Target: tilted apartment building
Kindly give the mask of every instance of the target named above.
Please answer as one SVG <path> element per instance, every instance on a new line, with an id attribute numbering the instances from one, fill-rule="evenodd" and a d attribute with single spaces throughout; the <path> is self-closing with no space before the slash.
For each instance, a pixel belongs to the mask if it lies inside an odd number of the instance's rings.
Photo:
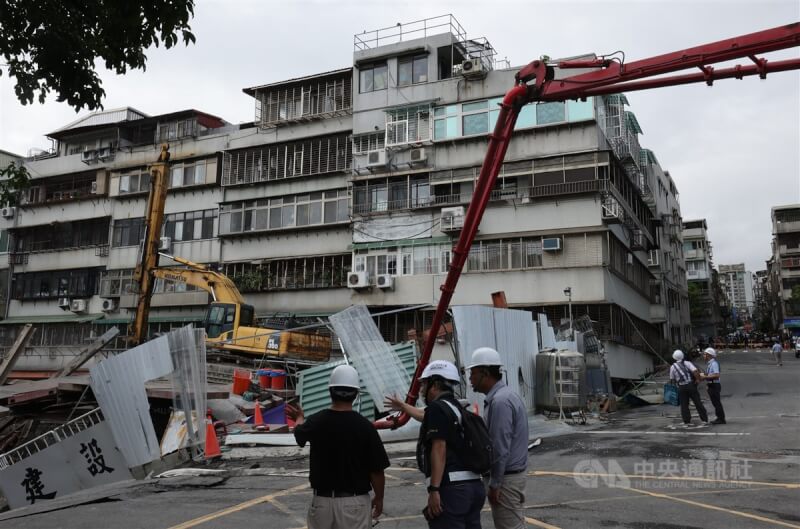
<path id="1" fill-rule="evenodd" d="M 800 285 L 800 204 L 774 206 L 771 211 L 773 240 L 772 244 L 773 256 L 770 262 L 770 281 L 775 302 L 774 308 L 775 312 L 774 320 L 777 328 L 793 335 L 800 335 L 800 289 L 796 288 Z"/>
<path id="2" fill-rule="evenodd" d="M 129 293 L 147 190 L 141 170 L 155 159 L 161 139 L 170 139 L 173 169 L 164 238 L 172 253 L 199 262 L 215 264 L 235 280 L 258 314 L 273 322 L 292 316 L 311 319 L 359 303 L 379 310 L 425 306 L 379 318 L 379 325 L 387 340 L 404 341 L 410 328 L 423 329 L 429 324 L 485 151 L 503 94 L 513 85 L 515 68 L 499 68 L 487 39 L 470 39 L 452 16 L 355 36 L 353 66 L 244 89 L 255 104 L 254 123 L 237 127 L 197 111 L 150 118 L 129 108 L 125 118 L 96 114 L 92 123 L 75 124 L 53 134 L 59 151 L 50 158 L 29 161 L 39 180 L 85 180 L 86 198 L 52 199 L 21 205 L 10 227 L 15 240 L 29 240 L 57 217 L 95 235 L 76 249 L 44 250 L 42 246 L 14 246 L 12 279 L 36 283 L 12 302 L 7 319 L 18 325 L 35 317 L 81 318 L 97 333 L 105 322 L 127 322 L 134 300 Z M 525 106 L 517 122 L 516 132 L 454 298 L 454 304 L 489 304 L 492 291 L 504 290 L 510 306 L 547 313 L 552 321 L 566 321 L 570 301 L 574 317 L 588 313 L 605 345 L 613 377 L 630 378 L 652 369 L 654 356 L 688 341 L 689 333 L 677 189 L 654 155 L 638 145 L 639 126 L 623 95 Z M 203 292 L 156 294 L 151 324 L 162 322 L 164 327 L 198 320 L 208 299 Z M 47 297 L 37 297 L 36 277 L 65 269 L 83 290 L 47 288 Z M 193 136 L 168 135 L 172 119 L 196 122 Z M 63 299 L 85 301 L 85 311 L 60 310 Z M 96 165 L 87 165 L 86 151 L 98 151 Z M 141 145 L 124 143 L 138 130 Z M 91 270 L 93 283 L 76 279 Z M 55 327 L 78 323 L 49 321 Z"/>

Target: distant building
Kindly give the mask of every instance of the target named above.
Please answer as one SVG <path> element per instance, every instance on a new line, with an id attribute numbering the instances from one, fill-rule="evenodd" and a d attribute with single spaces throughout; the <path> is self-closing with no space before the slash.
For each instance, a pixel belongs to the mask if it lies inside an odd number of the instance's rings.
<path id="1" fill-rule="evenodd" d="M 737 318 L 744 322 L 748 321 L 752 316 L 754 307 L 753 276 L 752 272 L 746 270 L 744 263 L 730 265 L 719 265 L 719 273 L 721 285 L 725 291 L 728 299 L 735 310 Z"/>
<path id="2" fill-rule="evenodd" d="M 708 237 L 708 229 L 706 219 L 682 221 L 683 249 L 689 293 L 692 330 L 695 341 L 704 342 L 718 335 L 718 327 L 721 323 L 719 300 L 714 288 L 714 276 L 712 246 Z"/>
<path id="3" fill-rule="evenodd" d="M 772 246 L 773 254 L 770 270 L 770 280 L 775 296 L 775 318 L 778 328 L 796 334 L 800 334 L 800 204 L 773 207 L 771 211 L 773 240 Z"/>

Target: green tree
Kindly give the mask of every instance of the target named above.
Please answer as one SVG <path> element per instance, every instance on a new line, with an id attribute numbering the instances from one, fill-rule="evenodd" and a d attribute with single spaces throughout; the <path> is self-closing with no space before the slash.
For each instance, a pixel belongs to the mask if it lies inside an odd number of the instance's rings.
<path id="1" fill-rule="evenodd" d="M 182 41 L 187 45 L 196 41 L 188 23 L 194 14 L 194 0 L 174 0 L 166 1 L 128 0 L 123 2 L 108 0 L 84 0 L 77 2 L 58 0 L 0 0 L 0 54 L 4 59 L 8 75 L 15 78 L 15 91 L 20 103 L 31 104 L 38 93 L 38 101 L 43 104 L 48 93 L 54 91 L 59 102 L 65 102 L 77 110 L 85 107 L 91 110 L 101 108 L 105 92 L 96 70 L 96 60 L 118 74 L 147 67 L 145 50 L 152 45 L 170 48 Z"/>
<path id="2" fill-rule="evenodd" d="M 704 313 L 704 309 L 702 299 L 702 293 L 700 288 L 694 283 L 689 283 L 688 288 L 688 293 L 690 312 L 690 316 L 692 320 L 697 320 L 703 317 Z"/>
<path id="3" fill-rule="evenodd" d="M 0 205 L 5 206 L 13 206 L 17 204 L 20 192 L 26 189 L 30 186 L 29 174 L 24 166 L 17 166 L 15 162 L 11 162 L 7 168 L 0 168 Z"/>

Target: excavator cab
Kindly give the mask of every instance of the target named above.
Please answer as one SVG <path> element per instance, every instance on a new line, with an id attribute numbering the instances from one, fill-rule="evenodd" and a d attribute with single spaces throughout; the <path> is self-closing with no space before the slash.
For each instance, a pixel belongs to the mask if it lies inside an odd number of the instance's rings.
<path id="1" fill-rule="evenodd" d="M 204 326 L 208 339 L 214 339 L 218 338 L 225 333 L 231 332 L 240 326 L 244 326 L 248 327 L 253 326 L 254 316 L 254 310 L 251 305 L 243 304 L 213 302 L 208 308 L 204 322 Z"/>

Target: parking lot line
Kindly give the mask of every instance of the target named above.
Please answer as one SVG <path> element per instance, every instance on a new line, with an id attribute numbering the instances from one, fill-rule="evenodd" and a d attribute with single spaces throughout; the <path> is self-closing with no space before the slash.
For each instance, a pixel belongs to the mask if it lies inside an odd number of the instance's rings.
<path id="1" fill-rule="evenodd" d="M 270 502 L 275 498 L 299 492 L 311 486 L 307 483 L 286 490 L 252 499 L 222 510 L 193 519 L 168 528 L 169 529 L 188 529 L 207 522 L 248 508 L 261 503 Z"/>
<path id="2" fill-rule="evenodd" d="M 800 525 L 796 525 L 781 521 L 727 508 L 718 507 L 713 505 L 693 501 L 660 493 L 656 493 L 638 489 L 626 487 L 618 487 L 620 488 L 652 497 L 685 503 L 694 506 L 710 510 L 720 511 L 726 513 L 775 525 L 796 529 L 800 529 Z"/>

